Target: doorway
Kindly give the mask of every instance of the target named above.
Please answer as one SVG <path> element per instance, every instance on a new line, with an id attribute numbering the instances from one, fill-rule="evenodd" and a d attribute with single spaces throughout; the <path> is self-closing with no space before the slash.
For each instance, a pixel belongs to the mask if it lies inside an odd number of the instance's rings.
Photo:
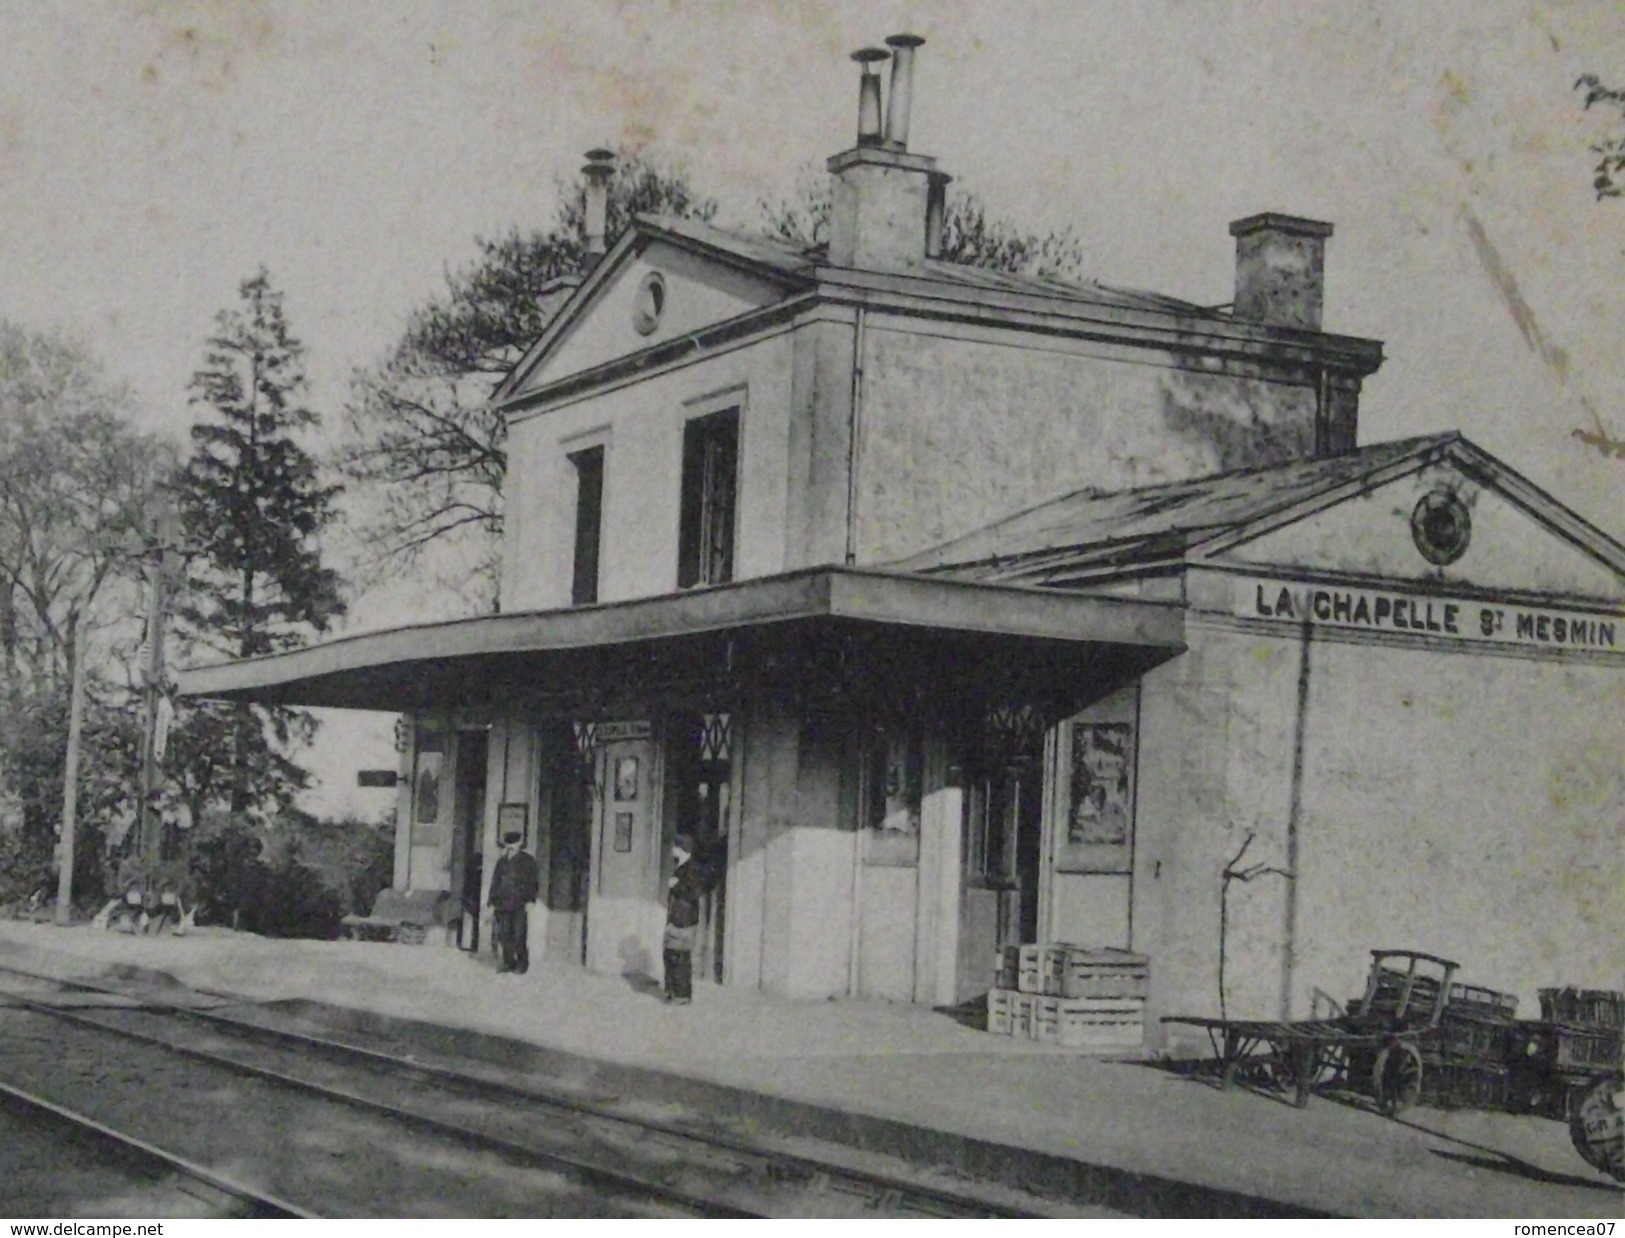
<path id="1" fill-rule="evenodd" d="M 481 842 L 485 812 L 488 736 L 485 730 L 465 730 L 458 733 L 455 757 L 455 786 L 448 889 L 451 898 L 458 900 L 460 913 L 455 921 L 457 946 L 467 951 L 478 951 L 482 863 Z"/>
<path id="2" fill-rule="evenodd" d="M 727 902 L 726 878 L 729 840 L 734 812 L 732 776 L 732 726 L 729 712 L 681 713 L 673 715 L 668 722 L 666 758 L 668 775 L 669 835 L 688 834 L 694 842 L 693 858 L 703 890 L 694 961 L 694 975 L 721 983 L 724 979 Z"/>
<path id="3" fill-rule="evenodd" d="M 589 903 L 594 803 L 590 741 L 590 731 L 583 732 L 584 724 L 555 723 L 545 732 L 545 750 L 551 754 L 545 800 L 547 807 L 547 857 L 545 898 L 547 931 L 545 946 L 546 956 L 584 965 L 586 958 L 586 931 Z"/>
<path id="4" fill-rule="evenodd" d="M 1038 935 L 1043 807 L 1043 747 L 1041 727 L 1023 726 L 994 733 L 998 742 L 986 743 L 965 766 L 959 947 L 955 999 L 966 1002 L 984 994 L 992 987 L 995 952 L 1006 946 L 1036 943 Z"/>
<path id="5" fill-rule="evenodd" d="M 649 722 L 602 722 L 594 725 L 594 766 L 590 914 L 587 930 L 587 966 L 593 971 L 609 974 L 658 978 L 665 903 L 661 879 L 665 850 L 662 846 L 654 743 Z"/>

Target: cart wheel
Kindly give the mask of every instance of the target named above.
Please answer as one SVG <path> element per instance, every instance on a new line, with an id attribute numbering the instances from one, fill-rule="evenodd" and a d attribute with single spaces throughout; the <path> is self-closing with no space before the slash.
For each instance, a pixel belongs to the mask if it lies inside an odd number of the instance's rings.
<path id="1" fill-rule="evenodd" d="M 1625 1073 L 1616 1072 L 1599 1076 L 1574 1092 L 1569 1121 L 1571 1140 L 1579 1154 L 1591 1165 L 1618 1180 L 1625 1181 Z"/>
<path id="2" fill-rule="evenodd" d="M 1401 1041 L 1393 1041 L 1377 1055 L 1373 1070 L 1374 1090 L 1380 1112 L 1392 1118 L 1413 1106 L 1420 1098 L 1423 1067 L 1421 1054 L 1414 1045 Z"/>
<path id="3" fill-rule="evenodd" d="M 1284 1092 L 1293 1097 L 1295 1107 L 1302 1108 L 1307 1105 L 1311 1091 L 1326 1081 L 1328 1064 L 1323 1052 L 1317 1047 L 1307 1045 L 1287 1050 L 1275 1050 L 1264 1062 L 1265 1081 L 1272 1089 Z"/>

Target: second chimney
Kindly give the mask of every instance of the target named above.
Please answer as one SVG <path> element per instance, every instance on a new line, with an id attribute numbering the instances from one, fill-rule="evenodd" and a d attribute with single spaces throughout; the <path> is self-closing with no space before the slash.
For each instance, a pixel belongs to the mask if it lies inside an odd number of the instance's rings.
<path id="1" fill-rule="evenodd" d="M 859 127 L 856 144 L 827 161 L 832 180 L 828 254 L 833 265 L 852 268 L 903 271 L 919 269 L 927 256 L 928 198 L 935 160 L 906 151 L 912 85 L 912 60 L 923 39 L 907 34 L 888 37 L 891 52 L 865 48 L 852 56 L 861 65 Z M 879 129 L 879 77 L 871 70 L 890 55 L 894 63 L 883 133 Z"/>
<path id="2" fill-rule="evenodd" d="M 1262 213 L 1233 222 L 1228 229 L 1236 241 L 1236 266 L 1233 314 L 1236 318 L 1277 326 L 1313 331 L 1321 330 L 1324 295 L 1324 247 L 1334 228 L 1329 223 L 1275 213 Z"/>
<path id="3" fill-rule="evenodd" d="M 586 265 L 591 268 L 607 250 L 607 234 L 608 182 L 614 171 L 614 153 L 606 149 L 596 148 L 587 152 L 582 174 L 586 178 L 583 228 Z"/>

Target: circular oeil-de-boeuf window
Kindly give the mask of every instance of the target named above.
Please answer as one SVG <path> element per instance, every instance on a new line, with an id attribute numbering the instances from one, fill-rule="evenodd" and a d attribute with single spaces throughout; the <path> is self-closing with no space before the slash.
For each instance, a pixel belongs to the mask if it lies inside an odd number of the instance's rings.
<path id="1" fill-rule="evenodd" d="M 1471 518 L 1467 508 L 1454 491 L 1440 488 L 1424 495 L 1415 506 L 1411 518 L 1413 540 L 1421 554 L 1431 563 L 1442 566 L 1454 563 L 1466 552 L 1471 536 Z"/>
<path id="2" fill-rule="evenodd" d="M 644 277 L 638 288 L 633 307 L 633 325 L 640 335 L 649 335 L 656 329 L 660 322 L 666 304 L 666 286 L 663 277 L 657 272 L 651 272 Z"/>

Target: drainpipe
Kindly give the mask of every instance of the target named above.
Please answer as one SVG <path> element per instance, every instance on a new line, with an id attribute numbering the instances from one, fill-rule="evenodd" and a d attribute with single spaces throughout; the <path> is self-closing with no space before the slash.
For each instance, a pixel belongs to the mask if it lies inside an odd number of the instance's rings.
<path id="1" fill-rule="evenodd" d="M 844 561 L 848 566 L 856 562 L 858 475 L 861 460 L 860 438 L 862 430 L 863 356 L 867 310 L 861 306 L 856 309 L 855 314 L 849 431 L 849 444 Z"/>
<path id="2" fill-rule="evenodd" d="M 1300 664 L 1296 692 L 1289 815 L 1287 825 L 1285 867 L 1288 880 L 1287 887 L 1282 964 L 1280 1017 L 1284 1020 L 1291 1018 L 1291 1004 L 1296 962 L 1298 907 L 1299 839 L 1305 769 L 1306 729 L 1310 676 L 1311 627 L 1307 618 L 1302 625 Z"/>

